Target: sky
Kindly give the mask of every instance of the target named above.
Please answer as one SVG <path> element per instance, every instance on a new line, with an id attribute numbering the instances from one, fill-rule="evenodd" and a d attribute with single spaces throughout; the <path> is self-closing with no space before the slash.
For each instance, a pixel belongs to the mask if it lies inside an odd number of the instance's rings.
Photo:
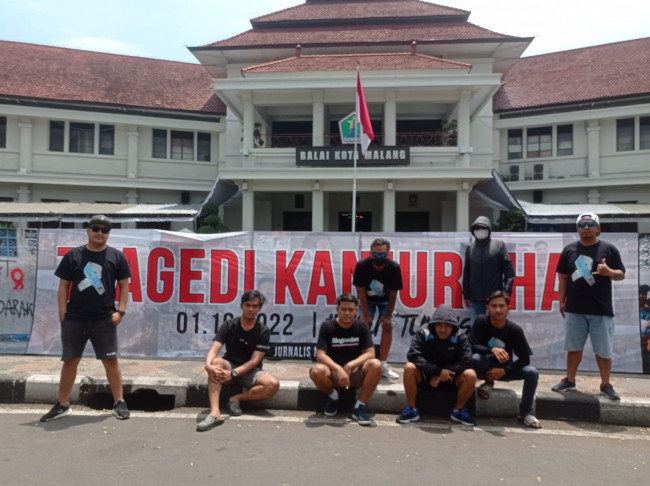
<path id="1" fill-rule="evenodd" d="M 242 0 L 235 2 L 224 0 L 56 0 L 0 0 L 0 40 L 49 45 L 186 62 L 198 62 L 186 47 L 203 45 L 228 38 L 251 28 L 249 19 L 304 3 L 304 0 Z M 470 22 L 493 31 L 509 35 L 535 38 L 523 56 L 535 55 L 650 36 L 650 11 L 645 0 L 442 0 L 436 3 L 471 11 Z"/>

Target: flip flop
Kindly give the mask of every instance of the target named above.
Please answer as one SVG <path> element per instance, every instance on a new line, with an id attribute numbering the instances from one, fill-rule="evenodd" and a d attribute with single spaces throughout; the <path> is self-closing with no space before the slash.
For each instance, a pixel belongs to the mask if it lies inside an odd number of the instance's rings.
<path id="1" fill-rule="evenodd" d="M 477 395 L 482 399 L 488 399 L 493 389 L 493 384 L 488 382 L 486 382 L 479 386 L 477 390 Z"/>
<path id="2" fill-rule="evenodd" d="M 517 420 L 521 423 L 526 427 L 534 429 L 540 429 L 542 428 L 541 423 L 534 415 L 530 414 L 529 414 L 524 417 L 520 416 L 517 417 Z"/>

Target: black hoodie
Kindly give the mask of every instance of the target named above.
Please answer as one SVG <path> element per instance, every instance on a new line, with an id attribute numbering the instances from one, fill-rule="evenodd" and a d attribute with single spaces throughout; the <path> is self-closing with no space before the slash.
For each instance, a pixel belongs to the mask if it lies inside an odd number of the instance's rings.
<path id="1" fill-rule="evenodd" d="M 475 239 L 466 249 L 463 273 L 462 288 L 464 298 L 473 301 L 484 301 L 493 291 L 502 290 L 511 294 L 515 274 L 513 266 L 505 244 L 501 241 L 491 239 L 491 222 L 487 217 L 479 216 L 471 226 L 472 233 L 477 226 L 486 226 L 489 231 L 488 239 L 480 240 Z"/>
<path id="2" fill-rule="evenodd" d="M 471 347 L 464 332 L 459 330 L 458 319 L 450 306 L 442 305 L 436 309 L 430 323 L 420 328 L 415 334 L 406 358 L 415 365 L 428 376 L 439 376 L 442 370 L 446 369 L 458 374 L 467 369 L 472 367 L 471 352 Z M 455 328 L 447 339 L 440 339 L 435 331 L 434 324 L 440 322 L 452 324 Z"/>

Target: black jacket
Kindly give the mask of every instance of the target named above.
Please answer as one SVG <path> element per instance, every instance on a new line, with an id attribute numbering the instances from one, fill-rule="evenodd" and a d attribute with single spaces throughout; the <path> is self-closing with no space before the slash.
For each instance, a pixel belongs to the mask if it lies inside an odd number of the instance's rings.
<path id="1" fill-rule="evenodd" d="M 416 332 L 407 355 L 407 359 L 414 364 L 428 376 L 439 376 L 442 370 L 446 369 L 458 374 L 467 369 L 472 367 L 471 348 L 465 334 L 456 327 L 449 338 L 443 340 L 438 337 L 435 331 L 433 322 L 421 328 Z"/>
<path id="2" fill-rule="evenodd" d="M 502 290 L 511 294 L 515 275 L 513 266 L 505 244 L 501 241 L 492 240 L 490 236 L 484 240 L 475 240 L 466 248 L 463 273 L 462 288 L 464 298 L 474 301 L 484 301 L 493 291 Z M 491 223 L 487 217 L 479 216 L 472 225 L 472 229 L 477 225 L 487 226 L 491 230 Z"/>

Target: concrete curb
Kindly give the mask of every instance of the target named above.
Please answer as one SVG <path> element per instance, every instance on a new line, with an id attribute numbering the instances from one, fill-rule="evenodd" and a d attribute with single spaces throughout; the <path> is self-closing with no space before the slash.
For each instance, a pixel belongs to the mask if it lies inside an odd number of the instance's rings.
<path id="1" fill-rule="evenodd" d="M 576 392 L 563 394 L 538 391 L 535 403 L 535 414 L 539 419 L 574 420 L 632 426 L 650 426 L 650 399 L 640 398 L 623 398 L 619 401 L 612 401 L 604 397 Z M 181 378 L 123 377 L 125 397 L 132 409 L 153 410 L 146 405 L 157 404 L 164 410 L 179 407 L 199 407 L 208 408 L 207 385 L 203 379 L 194 380 Z M 19 377 L 12 377 L 0 374 L 0 403 L 53 403 L 57 400 L 59 375 L 35 374 Z M 245 405 L 254 409 L 318 410 L 322 408 L 325 398 L 310 382 L 294 380 L 282 380 L 279 392 L 270 399 Z M 521 394 L 513 389 L 500 388 L 494 390 L 488 400 L 476 398 L 468 405 L 478 417 L 512 417 L 517 415 Z M 110 408 L 112 399 L 106 379 L 94 379 L 81 375 L 75 382 L 70 401 L 99 408 Z M 407 403 L 402 383 L 379 384 L 368 404 L 369 409 L 375 412 L 398 415 Z M 418 406 L 422 413 L 430 413 L 434 415 L 448 415 L 454 396 L 453 392 L 426 390 L 418 394 Z M 340 410 L 351 410 L 355 398 L 355 394 L 352 390 L 342 394 Z M 224 389 L 223 399 L 228 400 Z"/>

